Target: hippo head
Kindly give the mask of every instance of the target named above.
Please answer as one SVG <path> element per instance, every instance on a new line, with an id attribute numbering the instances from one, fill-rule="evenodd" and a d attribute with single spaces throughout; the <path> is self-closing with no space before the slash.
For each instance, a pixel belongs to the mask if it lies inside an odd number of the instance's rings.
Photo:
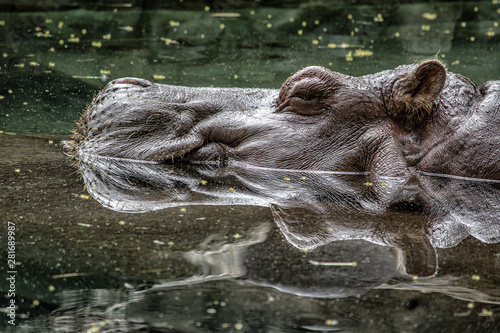
<path id="1" fill-rule="evenodd" d="M 280 90 L 216 88 L 192 88 L 155 84 L 145 80 L 130 78 L 114 80 L 103 89 L 88 107 L 78 125 L 73 140 L 66 143 L 66 151 L 71 155 L 94 154 L 166 163 L 231 163 L 270 168 L 351 172 L 388 176 L 403 176 L 413 174 L 423 162 L 425 172 L 433 172 L 434 166 L 444 165 L 438 150 L 444 147 L 447 136 L 458 133 L 476 109 L 487 115 L 492 113 L 490 107 L 476 108 L 485 98 L 476 85 L 464 77 L 450 73 L 437 61 L 431 60 L 365 76 L 353 77 L 334 72 L 322 67 L 306 67 L 287 79 Z M 488 172 L 487 178 L 498 169 L 498 158 Z M 442 173 L 457 171 L 450 167 Z M 425 156 L 436 156 L 429 162 Z M 466 135 L 474 135 L 470 128 Z M 472 174 L 478 177 L 486 175 Z"/>
<path id="2" fill-rule="evenodd" d="M 442 90 L 446 81 L 446 71 L 443 65 L 436 61 L 428 61 L 416 66 L 405 66 L 392 71 L 355 78 L 328 70 L 322 67 L 307 67 L 289 78 L 282 86 L 278 100 L 279 105 L 276 111 L 291 112 L 302 115 L 309 116 L 317 115 L 327 112 L 337 117 L 359 117 L 363 119 L 383 119 L 389 117 L 399 125 L 411 129 L 424 125 L 431 114 L 434 102 L 438 97 Z"/>

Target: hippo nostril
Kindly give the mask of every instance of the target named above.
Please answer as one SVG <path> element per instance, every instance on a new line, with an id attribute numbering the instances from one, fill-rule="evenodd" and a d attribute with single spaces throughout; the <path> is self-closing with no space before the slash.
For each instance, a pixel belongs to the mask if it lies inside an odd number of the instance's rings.
<path id="1" fill-rule="evenodd" d="M 129 84 L 136 85 L 144 87 L 148 87 L 152 85 L 152 84 L 150 81 L 142 79 L 134 78 L 121 78 L 119 79 L 114 80 L 110 83 L 115 84 Z"/>
<path id="2" fill-rule="evenodd" d="M 61 142 L 63 154 L 64 154 L 69 157 L 75 157 L 77 150 L 77 146 L 74 140 L 65 140 Z"/>

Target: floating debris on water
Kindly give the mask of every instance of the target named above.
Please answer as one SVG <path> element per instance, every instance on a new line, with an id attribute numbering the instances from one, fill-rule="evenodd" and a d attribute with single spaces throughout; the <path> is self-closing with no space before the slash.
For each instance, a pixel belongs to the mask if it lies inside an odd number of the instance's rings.
<path id="1" fill-rule="evenodd" d="M 435 20 L 437 18 L 437 14 L 435 13 L 429 13 L 427 12 L 423 14 L 422 17 L 428 20 Z"/>
<path id="2" fill-rule="evenodd" d="M 308 262 L 313 265 L 320 266 L 350 266 L 355 267 L 357 266 L 357 262 L 353 261 L 354 262 L 321 262 L 310 260 Z"/>

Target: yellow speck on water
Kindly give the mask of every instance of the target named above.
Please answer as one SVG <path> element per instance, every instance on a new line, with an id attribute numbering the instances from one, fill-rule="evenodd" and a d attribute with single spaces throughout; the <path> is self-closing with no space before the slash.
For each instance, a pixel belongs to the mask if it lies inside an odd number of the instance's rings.
<path id="1" fill-rule="evenodd" d="M 165 45 L 176 44 L 178 44 L 178 42 L 172 39 L 168 38 L 163 38 L 163 37 L 159 39 L 163 40 L 165 43 Z"/>
<path id="2" fill-rule="evenodd" d="M 272 24 L 271 23 L 267 23 L 266 26 L 267 28 L 271 28 L 272 26 Z"/>
<path id="3" fill-rule="evenodd" d="M 401 37 L 400 36 L 400 33 L 398 32 L 397 32 L 393 35 L 397 38 Z"/>
<path id="4" fill-rule="evenodd" d="M 110 40 L 111 38 L 111 34 L 105 34 L 107 35 L 104 35 L 101 37 L 105 40 Z"/>
<path id="5" fill-rule="evenodd" d="M 475 37 L 473 36 L 471 36 L 470 39 L 471 42 L 474 42 L 475 41 Z"/>
<path id="6" fill-rule="evenodd" d="M 204 9 L 206 11 L 210 11 L 210 7 L 209 6 L 205 6 Z"/>
<path id="7" fill-rule="evenodd" d="M 234 326 L 236 330 L 240 330 L 243 329 L 243 324 L 241 323 L 236 323 Z"/>
<path id="8" fill-rule="evenodd" d="M 270 15 L 269 13 L 267 16 L 268 19 L 271 19 L 272 17 L 271 13 Z"/>
<path id="9" fill-rule="evenodd" d="M 306 254 L 308 253 L 308 249 L 306 247 L 304 250 L 305 255 Z"/>
<path id="10" fill-rule="evenodd" d="M 40 64 L 34 61 L 32 61 L 28 64 L 31 66 L 39 66 Z"/>
<path id="11" fill-rule="evenodd" d="M 161 80 L 165 79 L 166 77 L 163 75 L 154 74 L 153 77 L 154 79 Z"/>
<path id="12" fill-rule="evenodd" d="M 18 168 L 14 170 L 16 173 L 20 173 L 22 171 Z"/>
<path id="13" fill-rule="evenodd" d="M 1 95 L 0 96 L 0 100 L 6 99 L 5 98 L 5 96 Z"/>
<path id="14" fill-rule="evenodd" d="M 307 179 L 304 175 L 303 177 L 302 175 L 301 180 L 306 180 Z"/>
<path id="15" fill-rule="evenodd" d="M 59 40 L 59 43 L 58 41 L 59 45 L 64 45 L 64 40 L 60 39 L 62 40 Z"/>
<path id="16" fill-rule="evenodd" d="M 203 179 L 201 180 L 200 181 L 201 186 L 202 185 L 206 185 L 207 183 L 207 181 Z"/>
<path id="17" fill-rule="evenodd" d="M 469 309 L 473 309 L 475 305 L 473 302 L 469 302 L 467 305 L 468 310 Z"/>
<path id="18" fill-rule="evenodd" d="M 81 32 L 84 36 L 87 32 L 87 30 L 86 29 L 82 29 Z"/>
<path id="19" fill-rule="evenodd" d="M 9 89 L 8 92 L 10 94 L 14 93 L 13 92 L 13 90 Z"/>
<path id="20" fill-rule="evenodd" d="M 62 29 L 64 25 L 64 22 L 60 21 L 59 23 L 58 21 L 58 27 L 57 25 L 58 29 Z"/>
<path id="21" fill-rule="evenodd" d="M 480 279 L 480 276 L 478 275 L 472 275 L 472 280 L 477 281 L 481 280 Z"/>
<path id="22" fill-rule="evenodd" d="M 157 240 L 153 240 L 153 243 L 159 245 L 164 245 L 165 243 L 161 241 Z"/>
<path id="23" fill-rule="evenodd" d="M 233 238 L 238 239 L 242 237 L 239 233 L 237 233 L 233 235 Z"/>
<path id="24" fill-rule="evenodd" d="M 318 45 L 319 43 L 319 41 L 317 40 L 313 40 L 312 43 L 314 45 Z"/>
<path id="25" fill-rule="evenodd" d="M 225 27 L 225 25 L 221 23 L 219 27 L 220 27 L 220 28 L 222 31 Z"/>
<path id="26" fill-rule="evenodd" d="M 230 193 L 231 192 L 234 192 L 234 188 L 230 187 L 232 188 L 229 188 Z"/>
<path id="27" fill-rule="evenodd" d="M 284 181 L 290 181 L 290 178 L 288 177 L 284 177 Z"/>
<path id="28" fill-rule="evenodd" d="M 292 16 L 290 19 L 289 17 L 289 22 L 294 22 L 295 20 Z"/>
<path id="29" fill-rule="evenodd" d="M 374 17 L 374 21 L 377 22 L 383 22 L 384 20 L 383 16 L 381 15 L 383 14 L 378 13 L 376 17 Z"/>
<path id="30" fill-rule="evenodd" d="M 235 73 L 233 77 L 235 78 L 233 79 L 238 79 L 238 75 L 236 74 Z"/>
<path id="31" fill-rule="evenodd" d="M 319 20 L 315 20 L 314 23 L 315 25 L 319 25 L 320 21 Z"/>
<path id="32" fill-rule="evenodd" d="M 300 24 L 304 27 L 308 26 L 307 25 L 307 22 L 305 21 L 304 21 Z"/>
<path id="33" fill-rule="evenodd" d="M 490 30 L 486 32 L 486 35 L 490 37 L 496 36 L 495 35 L 495 31 Z"/>
<path id="34" fill-rule="evenodd" d="M 460 61 L 458 60 L 456 60 L 452 62 L 451 65 L 456 65 L 460 64 Z"/>
<path id="35" fill-rule="evenodd" d="M 380 183 L 381 186 L 387 186 L 390 184 L 386 183 Z"/>
<path id="36" fill-rule="evenodd" d="M 427 12 L 423 14 L 422 17 L 428 20 L 435 20 L 437 18 L 437 14 L 435 13 L 429 13 Z"/>
<path id="37" fill-rule="evenodd" d="M 353 19 L 353 15 L 352 14 L 348 14 L 347 16 L 348 20 L 352 20 Z"/>
<path id="38" fill-rule="evenodd" d="M 480 314 L 478 315 L 481 316 L 487 316 L 491 317 L 493 315 L 493 311 L 491 310 L 490 310 L 483 308 Z"/>
<path id="39" fill-rule="evenodd" d="M 110 73 L 110 71 L 109 70 L 105 70 L 101 69 L 100 72 L 102 74 L 109 75 Z"/>
<path id="40" fill-rule="evenodd" d="M 298 30 L 297 34 L 298 32 L 298 35 L 302 35 L 303 34 L 303 30 Z"/>
<path id="41" fill-rule="evenodd" d="M 120 27 L 119 29 L 130 32 L 133 31 L 133 27 L 131 26 L 123 26 L 125 27 Z"/>
<path id="42" fill-rule="evenodd" d="M 55 287 L 52 285 L 51 284 L 48 288 L 50 292 L 51 292 L 55 291 Z"/>
<path id="43" fill-rule="evenodd" d="M 45 19 L 45 23 L 48 24 L 54 23 L 53 22 L 53 20 L 51 19 Z"/>
<path id="44" fill-rule="evenodd" d="M 171 27 L 176 27 L 180 26 L 180 22 L 171 20 L 170 19 L 169 24 Z"/>
<path id="45" fill-rule="evenodd" d="M 186 212 L 186 208 L 180 208 L 181 213 L 182 212 Z"/>
<path id="46" fill-rule="evenodd" d="M 466 22 L 461 22 L 461 24 L 460 24 L 462 28 L 464 28 L 468 25 L 467 24 Z"/>
<path id="47" fill-rule="evenodd" d="M 0 20 L 0 26 L 5 26 L 5 21 L 4 20 Z"/>
<path id="48" fill-rule="evenodd" d="M 82 195 L 81 193 L 80 198 L 85 200 L 89 199 L 89 195 L 83 194 Z"/>
<path id="49" fill-rule="evenodd" d="M 7 53 L 3 53 L 2 55 L 5 59 L 6 57 L 7 59 L 8 55 Z"/>
<path id="50" fill-rule="evenodd" d="M 48 66 L 49 64 L 49 67 L 55 67 L 55 63 L 53 62 L 49 62 Z"/>
<path id="51" fill-rule="evenodd" d="M 23 102 L 23 105 L 28 105 L 28 102 Z"/>
<path id="52" fill-rule="evenodd" d="M 346 56 L 346 61 L 353 61 L 352 51 L 349 51 Z"/>
<path id="53" fill-rule="evenodd" d="M 55 144 L 54 143 L 53 140 L 48 140 L 48 144 L 51 145 Z"/>
<path id="54" fill-rule="evenodd" d="M 368 57 L 373 55 L 373 52 L 369 50 L 357 49 L 354 53 L 354 57 Z"/>
<path id="55" fill-rule="evenodd" d="M 332 228 L 328 228 L 328 232 L 333 232 L 333 229 Z"/>
<path id="56" fill-rule="evenodd" d="M 364 185 L 367 186 L 373 186 L 373 183 L 371 182 L 365 182 Z"/>
<path id="57" fill-rule="evenodd" d="M 476 5 L 476 7 L 474 7 L 474 11 L 477 12 L 479 11 L 479 9 Z"/>
<path id="58" fill-rule="evenodd" d="M 102 47 L 102 43 L 99 41 L 94 41 L 91 43 L 92 47 L 102 48 L 100 47 Z"/>
<path id="59" fill-rule="evenodd" d="M 126 222 L 124 220 L 120 220 L 118 223 L 121 225 L 125 225 Z"/>
<path id="60" fill-rule="evenodd" d="M 35 299 L 36 300 L 33 300 L 32 304 L 35 306 L 37 306 L 41 303 L 39 301 Z"/>
<path id="61" fill-rule="evenodd" d="M 418 280 L 418 276 L 414 275 L 413 277 L 412 275 L 412 280 L 415 280 L 413 281 Z"/>
<path id="62" fill-rule="evenodd" d="M 338 324 L 338 321 L 333 319 L 329 319 L 325 321 L 325 324 L 328 326 L 334 326 Z"/>
<path id="63" fill-rule="evenodd" d="M 422 25 L 421 28 L 421 30 L 426 31 L 430 31 L 430 25 Z"/>
<path id="64" fill-rule="evenodd" d="M 289 185 L 289 188 L 292 189 L 294 187 L 291 185 Z"/>
<path id="65" fill-rule="evenodd" d="M 169 241 L 167 244 L 170 246 L 173 246 L 174 244 L 174 242 L 173 241 Z"/>

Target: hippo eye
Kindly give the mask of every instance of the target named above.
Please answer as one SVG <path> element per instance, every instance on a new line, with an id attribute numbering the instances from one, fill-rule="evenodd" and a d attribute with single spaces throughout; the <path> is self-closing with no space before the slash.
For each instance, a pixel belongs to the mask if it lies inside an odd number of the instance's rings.
<path id="1" fill-rule="evenodd" d="M 284 99 L 280 99 L 280 103 L 275 111 L 279 112 L 291 112 L 302 115 L 309 116 L 321 114 L 328 110 L 329 106 L 325 103 L 326 89 L 317 78 L 307 78 L 301 80 L 294 85 L 288 93 L 285 93 Z"/>
<path id="2" fill-rule="evenodd" d="M 300 98 L 307 101 L 315 99 L 320 99 L 325 95 L 326 89 L 317 78 L 308 78 L 300 81 L 295 84 L 292 88 L 288 97 L 295 97 Z"/>

